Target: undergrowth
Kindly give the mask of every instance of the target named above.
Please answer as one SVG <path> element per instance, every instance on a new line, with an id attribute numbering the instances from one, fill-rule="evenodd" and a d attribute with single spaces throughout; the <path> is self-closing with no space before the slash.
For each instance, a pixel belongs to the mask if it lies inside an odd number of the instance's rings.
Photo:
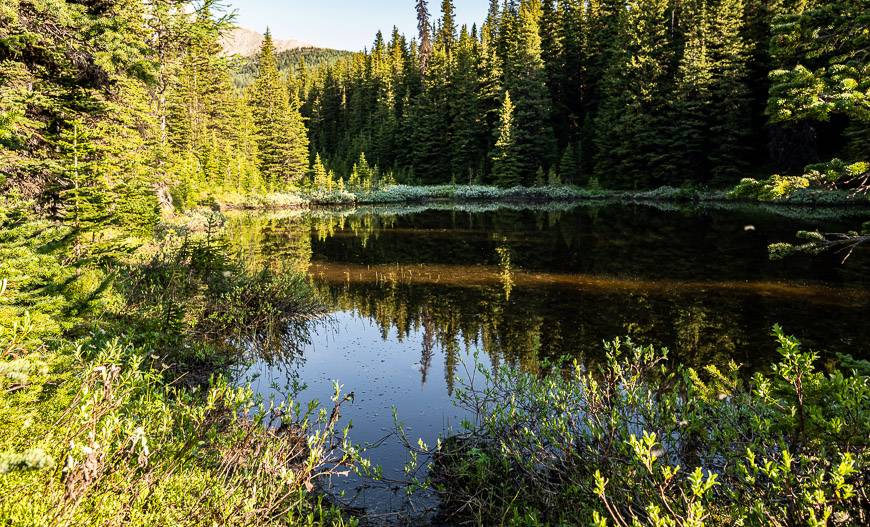
<path id="1" fill-rule="evenodd" d="M 260 400 L 248 387 L 233 385 L 223 367 L 257 348 L 283 350 L 303 321 L 322 313 L 304 279 L 283 274 L 251 273 L 231 258 L 210 224 L 203 234 L 170 229 L 158 240 L 136 239 L 121 231 L 82 234 L 46 220 L 34 220 L 25 203 L 0 205 L 0 415 L 0 525 L 355 525 L 316 492 L 320 478 L 351 470 L 358 455 L 340 424 L 340 407 L 345 400 L 338 390 L 329 406 Z"/>
<path id="2" fill-rule="evenodd" d="M 432 481 L 444 499 L 444 521 L 471 525 L 725 526 L 867 525 L 868 440 L 870 433 L 870 365 L 843 357 L 829 372 L 817 370 L 818 356 L 801 350 L 798 340 L 774 328 L 781 358 L 771 371 L 745 378 L 734 363 L 724 370 L 711 367 L 700 370 L 667 366 L 666 352 L 618 340 L 607 345 L 605 363 L 588 369 L 578 363 L 540 376 L 505 368 L 493 373 L 480 367 L 483 385 L 470 383 L 457 392 L 457 402 L 477 417 L 465 424 L 465 432 L 444 440 L 431 454 Z"/>

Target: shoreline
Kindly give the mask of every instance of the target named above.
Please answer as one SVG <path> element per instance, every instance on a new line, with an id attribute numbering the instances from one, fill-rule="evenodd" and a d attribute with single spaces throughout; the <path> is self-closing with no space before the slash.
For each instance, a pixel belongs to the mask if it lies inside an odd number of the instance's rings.
<path id="1" fill-rule="evenodd" d="M 340 207 L 391 205 L 508 204 L 517 205 L 568 204 L 590 202 L 613 202 L 646 204 L 665 203 L 688 204 L 723 204 L 797 207 L 806 208 L 829 208 L 870 209 L 870 197 L 847 193 L 818 190 L 800 190 L 787 197 L 775 200 L 758 200 L 731 197 L 729 191 L 714 191 L 664 187 L 642 191 L 590 190 L 572 186 L 504 188 L 472 185 L 416 186 L 396 185 L 384 189 L 358 192 L 340 191 L 308 193 L 304 192 L 276 192 L 259 195 L 247 194 L 229 194 L 207 197 L 220 211 L 261 211 L 326 209 Z"/>

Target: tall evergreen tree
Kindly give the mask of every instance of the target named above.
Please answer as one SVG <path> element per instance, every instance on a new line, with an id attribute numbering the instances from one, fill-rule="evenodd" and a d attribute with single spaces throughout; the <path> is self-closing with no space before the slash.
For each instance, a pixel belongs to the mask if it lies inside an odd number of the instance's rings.
<path id="1" fill-rule="evenodd" d="M 557 37 L 560 43 L 561 61 L 561 69 L 557 79 L 561 87 L 559 91 L 562 98 L 557 104 L 559 109 L 566 115 L 562 119 L 562 125 L 565 129 L 559 139 L 561 144 L 565 142 L 572 144 L 580 140 L 580 130 L 583 120 L 583 107 L 586 97 L 585 86 L 587 71 L 587 51 L 584 46 L 584 3 L 576 0 L 559 0 L 559 7 L 560 14 L 557 29 Z"/>
<path id="2" fill-rule="evenodd" d="M 453 180 L 460 182 L 471 182 L 477 177 L 481 168 L 481 159 L 478 135 L 480 126 L 477 93 L 478 72 L 476 67 L 478 62 L 475 44 L 466 26 L 462 25 L 460 36 L 454 48 L 450 82 L 451 92 L 449 103 L 450 104 L 451 126 L 450 137 Z"/>
<path id="3" fill-rule="evenodd" d="M 433 49 L 431 38 L 430 23 L 430 15 L 428 9 L 428 0 L 416 0 L 416 4 L 417 24 L 419 40 L 418 57 L 418 61 L 421 71 L 426 71 L 430 57 Z"/>
<path id="4" fill-rule="evenodd" d="M 414 172 L 416 180 L 422 183 L 441 183 L 451 181 L 454 173 L 450 157 L 451 148 L 450 139 L 450 115 L 451 105 L 449 99 L 448 79 L 449 61 L 444 49 L 439 46 L 434 49 L 424 76 L 423 90 L 414 109 Z"/>
<path id="5" fill-rule="evenodd" d="M 719 0 L 716 5 L 710 26 L 710 54 L 713 70 L 713 81 L 711 85 L 711 105 L 710 110 L 712 139 L 708 156 L 712 183 L 716 185 L 733 184 L 744 176 L 753 152 L 752 139 L 752 95 L 750 87 L 750 52 L 744 37 L 746 30 L 744 19 L 745 7 L 743 0 Z"/>
<path id="6" fill-rule="evenodd" d="M 541 45 L 539 27 L 541 12 L 541 6 L 538 0 L 529 0 L 521 4 L 517 20 L 518 26 L 515 58 L 512 68 L 513 77 L 506 77 L 506 85 L 516 103 L 513 118 L 514 128 L 513 139 L 516 149 L 518 166 L 525 184 L 531 184 L 539 168 L 548 169 L 556 153 L 550 117 L 550 106 L 543 61 L 541 57 Z"/>
<path id="7" fill-rule="evenodd" d="M 522 184 L 523 180 L 522 168 L 518 156 L 515 137 L 516 131 L 514 120 L 514 107 L 509 92 L 506 92 L 500 114 L 499 136 L 495 146 L 493 157 L 493 180 L 499 186 L 507 188 Z"/>
<path id="8" fill-rule="evenodd" d="M 609 55 L 613 59 L 606 72 L 601 92 L 604 97 L 597 115 L 596 134 L 597 153 L 596 168 L 602 184 L 614 188 L 647 188 L 663 182 L 661 161 L 667 154 L 667 129 L 666 111 L 668 102 L 671 55 L 669 4 L 667 0 L 631 0 L 625 9 L 621 10 L 618 36 L 610 45 Z"/>
<path id="9" fill-rule="evenodd" d="M 252 86 L 249 99 L 256 127 L 260 170 L 264 178 L 275 188 L 290 183 L 299 183 L 308 169 L 308 138 L 306 129 L 297 105 L 291 107 L 286 87 L 279 74 L 275 58 L 275 49 L 270 32 L 267 30 L 258 58 L 258 71 L 256 79 Z"/>
<path id="10" fill-rule="evenodd" d="M 498 135 L 500 112 L 503 100 L 503 76 L 502 67 L 498 50 L 498 34 L 500 23 L 500 9 L 498 0 L 490 0 L 490 6 L 487 18 L 482 28 L 479 49 L 478 86 L 478 106 L 480 127 L 478 137 L 478 141 L 481 150 L 484 154 L 484 164 L 481 175 L 483 180 L 487 181 L 491 172 L 491 160 L 488 154 L 491 152 Z"/>
<path id="11" fill-rule="evenodd" d="M 689 0 L 682 5 L 682 21 L 686 28 L 681 60 L 677 71 L 673 96 L 671 100 L 672 112 L 667 136 L 669 141 L 663 167 L 668 172 L 662 182 L 676 187 L 692 181 L 706 181 L 708 172 L 707 155 L 709 148 L 710 109 L 711 85 L 713 80 L 712 65 L 708 52 L 709 30 L 709 19 L 707 9 L 707 0 Z"/>
<path id="12" fill-rule="evenodd" d="M 442 16 L 436 44 L 443 46 L 448 56 L 452 55 L 452 51 L 456 38 L 457 28 L 455 14 L 455 9 L 453 0 L 442 0 L 441 9 Z"/>

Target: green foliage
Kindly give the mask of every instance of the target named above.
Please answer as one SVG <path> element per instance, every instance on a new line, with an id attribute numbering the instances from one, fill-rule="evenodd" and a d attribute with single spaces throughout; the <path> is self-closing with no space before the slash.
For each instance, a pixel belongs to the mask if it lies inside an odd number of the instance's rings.
<path id="1" fill-rule="evenodd" d="M 63 371 L 53 371 L 47 382 L 56 382 L 73 372 L 78 382 L 62 384 L 60 392 L 33 409 L 21 406 L 44 386 L 31 386 L 14 394 L 3 406 L 4 436 L 0 458 L 0 518 L 17 525 L 100 525 L 118 520 L 130 525 L 175 524 L 208 525 L 217 517 L 226 525 L 345 524 L 337 512 L 306 496 L 316 474 L 355 455 L 333 420 L 309 407 L 307 411 L 292 403 L 269 407 L 257 402 L 249 388 L 236 388 L 215 376 L 201 393 L 176 387 L 148 348 L 137 348 L 118 338 L 110 339 L 98 335 L 62 352 L 70 354 Z M 17 453 L 24 440 L 30 446 Z M 295 417 L 279 418 L 285 412 Z M 8 435 L 16 426 L 20 432 Z M 62 463 L 62 470 L 51 470 Z"/>
<path id="2" fill-rule="evenodd" d="M 311 493 L 317 478 L 354 464 L 359 455 L 339 426 L 337 408 L 345 400 L 336 389 L 331 414 L 314 402 L 306 408 L 290 401 L 260 401 L 249 388 L 234 386 L 217 368 L 223 361 L 238 360 L 242 351 L 293 352 L 286 344 L 304 321 L 320 312 L 306 281 L 293 274 L 251 273 L 228 257 L 220 241 L 217 217 L 205 222 L 205 233 L 172 231 L 160 243 L 140 248 L 140 254 L 113 261 L 109 268 L 89 256 L 94 249 L 85 244 L 78 259 L 70 250 L 72 228 L 30 219 L 27 204 L 0 207 L 0 385 L 4 393 L 0 407 L 0 522 L 21 525 L 103 525 L 109 523 L 211 525 L 217 517 L 225 525 L 355 525 Z M 236 354 L 220 353 L 235 345 Z"/>
<path id="3" fill-rule="evenodd" d="M 825 120 L 833 113 L 845 113 L 866 122 L 870 116 L 869 81 L 865 49 L 868 38 L 865 29 L 870 18 L 866 4 L 861 0 L 844 0 L 836 2 L 824 2 L 812 3 L 803 9 L 797 8 L 778 17 L 773 22 L 772 54 L 783 67 L 770 72 L 772 83 L 768 111 L 772 118 L 778 121 L 810 118 Z"/>
<path id="4" fill-rule="evenodd" d="M 299 182 L 309 167 L 307 131 L 295 99 L 292 105 L 285 85 L 278 72 L 271 35 L 267 31 L 257 62 L 258 71 L 256 79 L 250 90 L 249 99 L 256 128 L 260 171 L 271 187 L 277 189 Z"/>
<path id="5" fill-rule="evenodd" d="M 772 331 L 779 345 L 780 360 L 771 371 L 746 379 L 733 362 L 725 371 L 709 366 L 701 370 L 667 366 L 667 353 L 619 339 L 607 345 L 604 364 L 552 366 L 542 376 L 506 368 L 490 374 L 482 367 L 483 386 L 472 384 L 456 390 L 457 402 L 475 416 L 465 432 L 444 441 L 434 460 L 435 482 L 450 509 L 477 524 L 489 524 L 512 518 L 520 525 L 677 525 L 860 525 L 866 522 L 866 496 L 858 490 L 866 483 L 870 386 L 865 368 L 851 369 L 850 363 L 826 373 L 816 369 L 817 355 L 801 351 L 799 341 L 776 326 Z"/>
<path id="6" fill-rule="evenodd" d="M 516 143 L 514 119 L 514 109 L 509 92 L 505 92 L 500 117 L 499 137 L 495 147 L 495 153 L 493 159 L 493 179 L 501 188 L 508 188 L 518 186 L 522 183 L 522 175 L 515 147 Z"/>
<path id="7" fill-rule="evenodd" d="M 749 178 L 744 179 L 731 191 L 730 196 L 734 198 L 755 200 L 762 201 L 771 201 L 789 197 L 797 191 L 801 189 L 807 189 L 810 185 L 810 180 L 805 177 L 793 177 L 775 175 L 766 180 L 760 181 Z"/>

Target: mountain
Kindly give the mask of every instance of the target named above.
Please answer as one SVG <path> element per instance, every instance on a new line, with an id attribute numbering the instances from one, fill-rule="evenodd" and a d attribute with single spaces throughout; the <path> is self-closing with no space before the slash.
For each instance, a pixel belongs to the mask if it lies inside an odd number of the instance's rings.
<path id="1" fill-rule="evenodd" d="M 259 49 L 264 38 L 262 34 L 250 29 L 238 27 L 224 34 L 221 41 L 224 51 L 227 55 L 233 55 L 235 54 L 246 57 L 255 55 Z M 284 40 L 273 39 L 276 51 L 280 52 L 305 47 L 311 47 L 311 45 L 300 41 L 290 39 Z"/>

